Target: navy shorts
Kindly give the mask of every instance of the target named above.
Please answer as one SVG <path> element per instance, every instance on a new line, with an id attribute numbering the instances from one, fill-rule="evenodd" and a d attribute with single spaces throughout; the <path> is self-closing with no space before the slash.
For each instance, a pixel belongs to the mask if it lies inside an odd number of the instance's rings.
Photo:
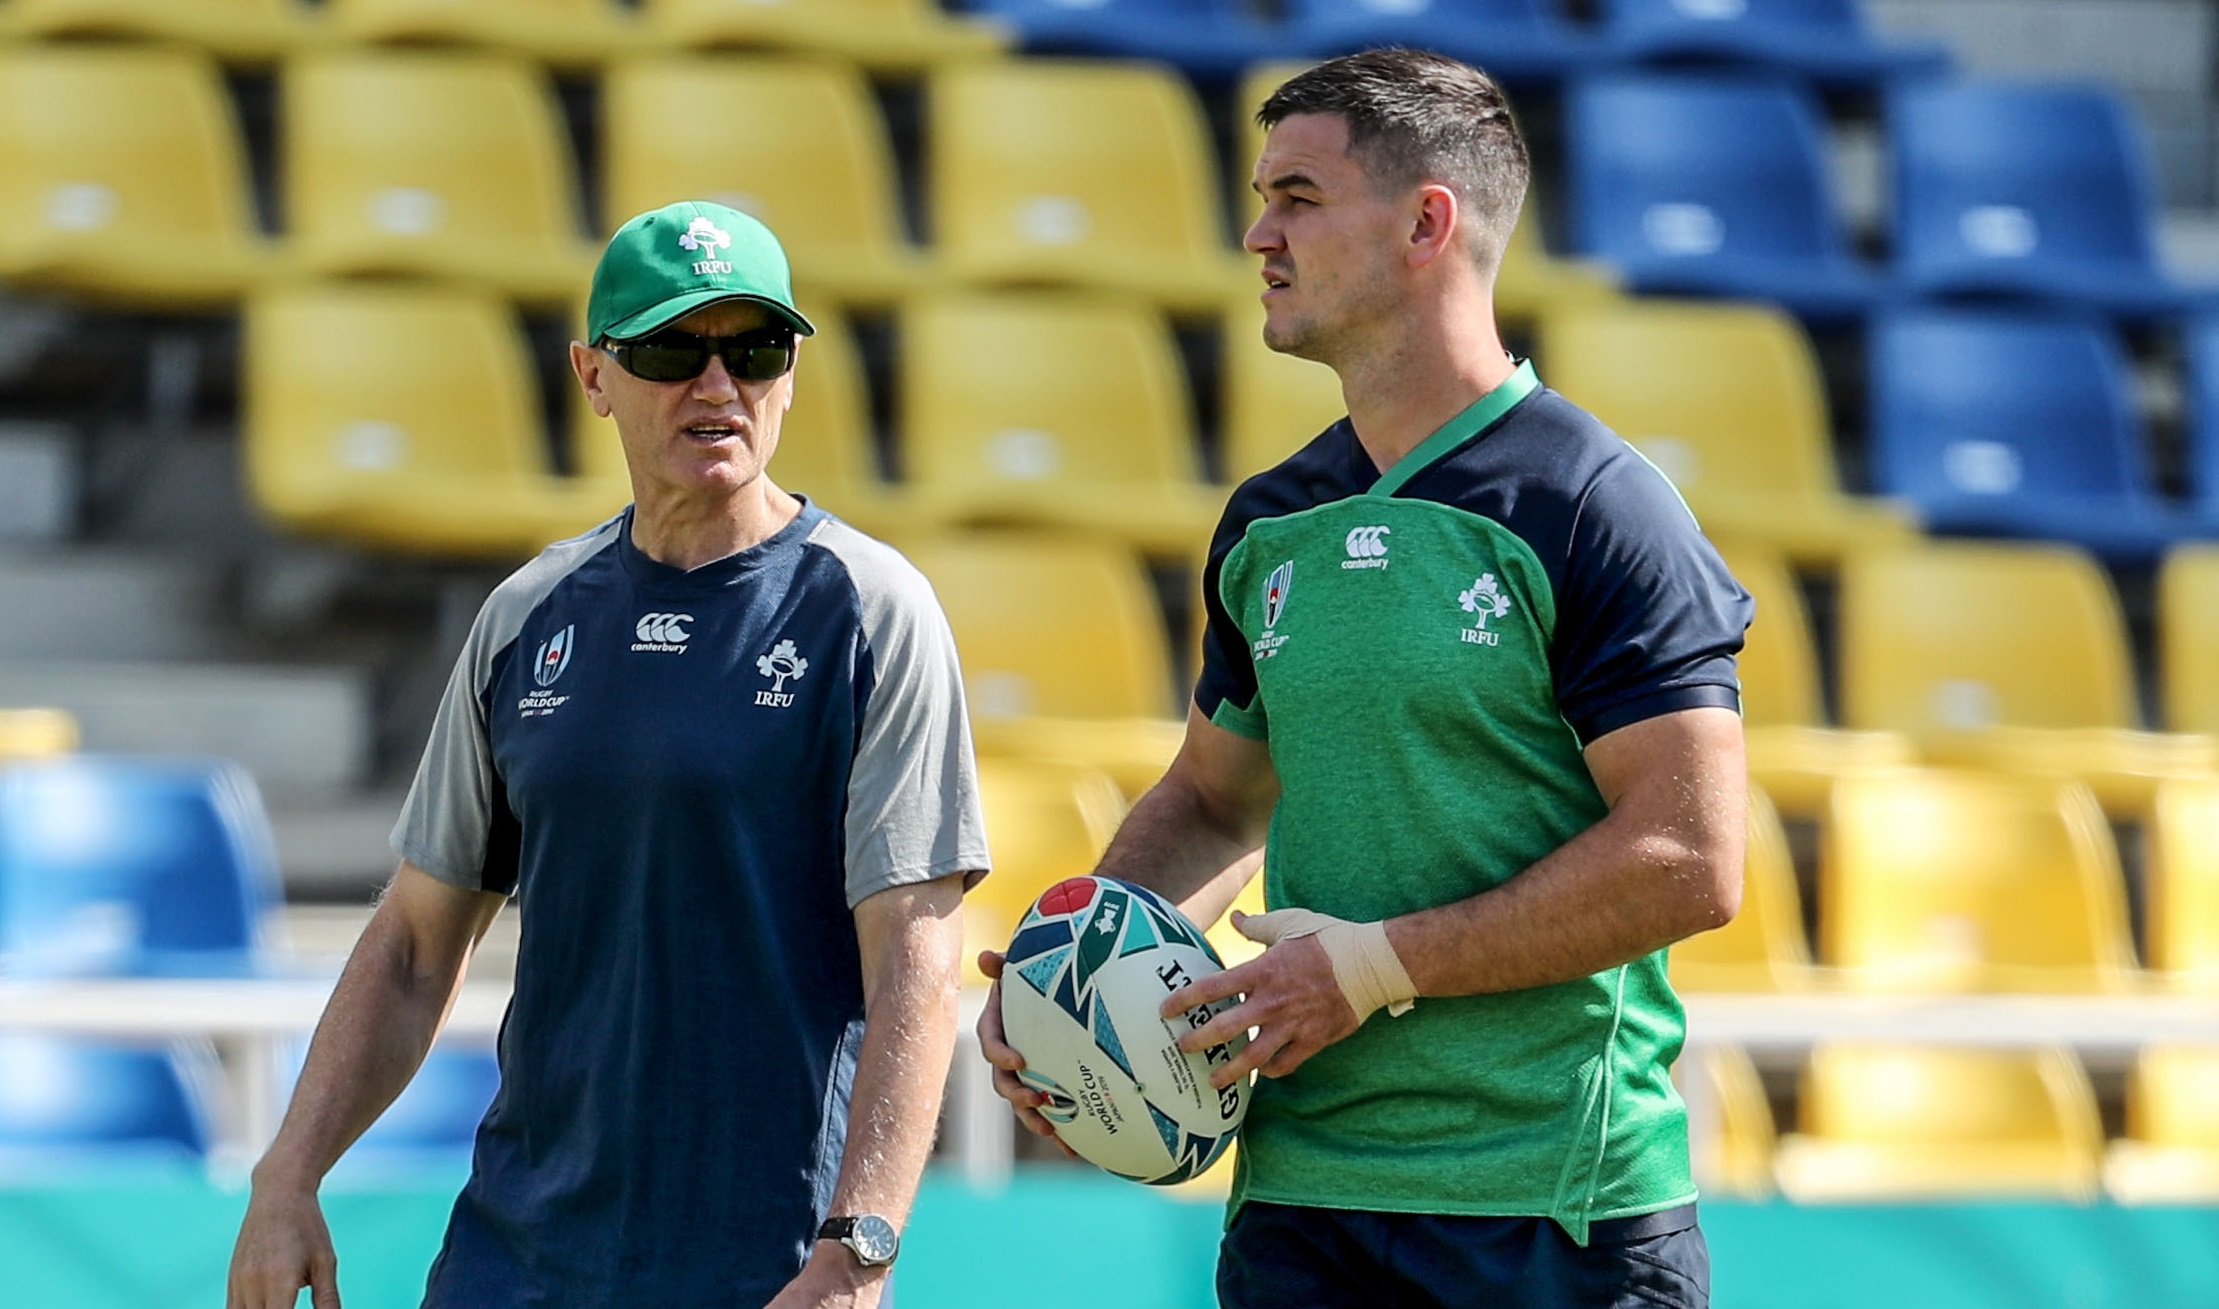
<path id="1" fill-rule="evenodd" d="M 1222 1242 L 1216 1283 L 1221 1309 L 1708 1309 L 1710 1258 L 1693 1204 L 1646 1216 L 1594 1223 L 1588 1246 L 1579 1246 L 1551 1219 L 1418 1215 L 1306 1207 L 1250 1201 L 1242 1205 Z"/>

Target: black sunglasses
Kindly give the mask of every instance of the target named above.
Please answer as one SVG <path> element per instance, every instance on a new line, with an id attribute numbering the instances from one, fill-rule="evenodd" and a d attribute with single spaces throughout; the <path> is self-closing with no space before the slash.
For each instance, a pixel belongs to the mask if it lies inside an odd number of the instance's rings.
<path id="1" fill-rule="evenodd" d="M 625 371 L 640 379 L 656 382 L 690 381 L 703 374 L 712 355 L 721 358 L 728 372 L 739 381 L 762 383 L 782 377 L 793 368 L 796 338 L 791 331 L 773 328 L 726 336 L 706 336 L 666 329 L 635 340 L 606 342 L 603 347 Z"/>

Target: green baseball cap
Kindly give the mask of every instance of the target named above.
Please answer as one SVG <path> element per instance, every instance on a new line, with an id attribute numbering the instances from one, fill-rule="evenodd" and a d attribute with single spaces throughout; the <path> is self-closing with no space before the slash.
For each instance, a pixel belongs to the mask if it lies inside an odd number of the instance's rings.
<path id="1" fill-rule="evenodd" d="M 629 340 L 652 333 L 702 306 L 735 299 L 762 304 L 804 336 L 815 334 L 813 325 L 794 307 L 789 266 L 779 241 L 763 223 L 740 211 L 710 202 L 687 200 L 632 217 L 613 235 L 594 272 L 587 312 L 588 341 Z"/>

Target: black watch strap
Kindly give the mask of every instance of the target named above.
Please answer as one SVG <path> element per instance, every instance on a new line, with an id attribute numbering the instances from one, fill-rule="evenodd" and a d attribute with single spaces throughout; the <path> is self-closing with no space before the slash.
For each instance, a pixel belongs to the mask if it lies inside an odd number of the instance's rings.
<path id="1" fill-rule="evenodd" d="M 835 1241 L 846 1247 L 861 1265 L 870 1268 L 892 1264 L 899 1251 L 899 1234 L 888 1220 L 876 1214 L 855 1215 L 838 1215 L 827 1218 L 816 1233 L 816 1239 Z"/>

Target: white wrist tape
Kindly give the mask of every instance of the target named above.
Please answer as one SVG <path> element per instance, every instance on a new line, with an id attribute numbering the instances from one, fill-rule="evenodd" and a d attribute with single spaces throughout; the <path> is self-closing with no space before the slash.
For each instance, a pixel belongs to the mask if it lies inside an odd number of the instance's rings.
<path id="1" fill-rule="evenodd" d="M 1298 937 L 1315 936 L 1326 952 L 1338 983 L 1360 1023 L 1384 1006 L 1392 1017 L 1398 1017 L 1413 1007 L 1416 991 L 1381 922 L 1354 923 L 1311 910 L 1291 908 L 1243 918 L 1238 929 L 1251 939 L 1267 946 Z"/>

